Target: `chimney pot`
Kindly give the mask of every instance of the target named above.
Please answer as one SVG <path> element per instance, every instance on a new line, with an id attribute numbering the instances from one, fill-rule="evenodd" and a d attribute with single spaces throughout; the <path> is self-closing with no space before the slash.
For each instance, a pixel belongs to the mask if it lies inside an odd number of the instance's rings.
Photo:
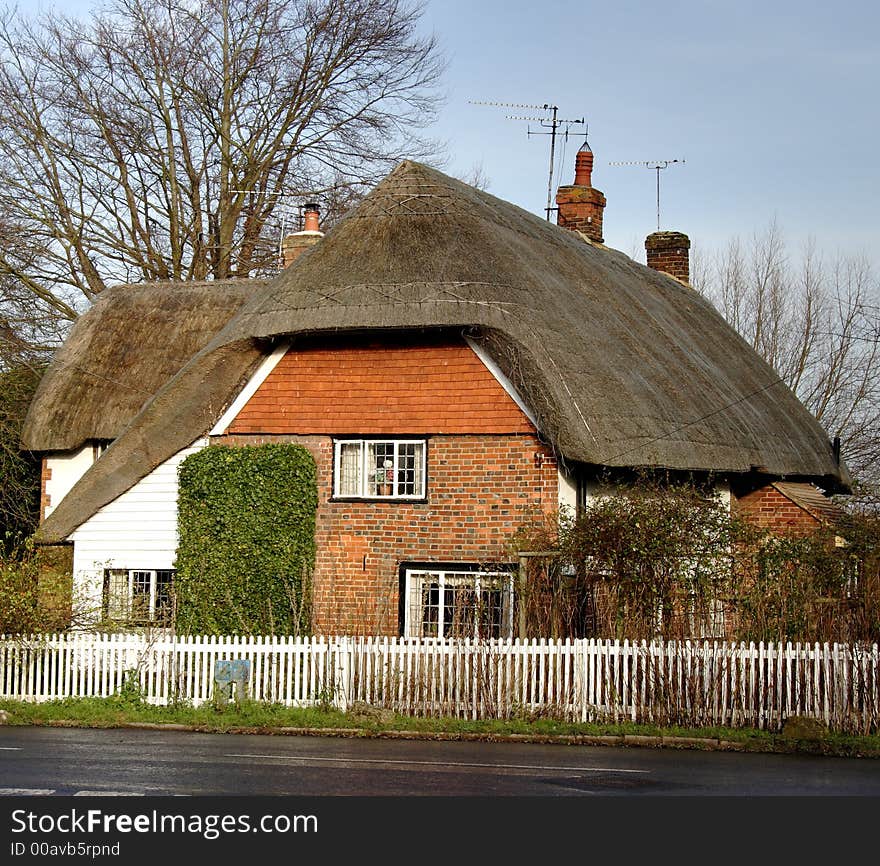
<path id="1" fill-rule="evenodd" d="M 575 176 L 573 185 L 559 187 L 556 198 L 557 208 L 557 224 L 561 227 L 579 232 L 591 240 L 599 243 L 603 243 L 603 215 L 606 199 L 602 192 L 592 187 L 591 175 L 594 161 L 594 156 L 586 140 L 577 153 L 575 163 Z"/>
<path id="2" fill-rule="evenodd" d="M 319 208 L 316 203 L 311 202 L 304 205 L 304 222 L 303 231 L 320 231 Z"/>
<path id="3" fill-rule="evenodd" d="M 580 149 L 577 154 L 576 159 L 575 174 L 574 185 L 579 186 L 591 187 L 591 176 L 594 159 L 592 151 Z"/>
<path id="4" fill-rule="evenodd" d="M 303 229 L 284 238 L 282 245 L 282 267 L 287 268 L 295 261 L 310 247 L 318 243 L 324 235 L 320 228 L 319 206 L 311 201 L 303 206 Z"/>

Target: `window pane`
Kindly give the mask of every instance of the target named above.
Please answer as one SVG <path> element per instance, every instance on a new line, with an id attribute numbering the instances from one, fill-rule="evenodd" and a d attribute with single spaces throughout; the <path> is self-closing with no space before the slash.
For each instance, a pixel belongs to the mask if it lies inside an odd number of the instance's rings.
<path id="1" fill-rule="evenodd" d="M 445 582 L 444 603 L 444 636 L 461 638 L 474 636 L 474 618 L 476 606 L 476 597 L 473 576 L 460 574 L 454 575 L 447 574 Z"/>
<path id="2" fill-rule="evenodd" d="M 105 573 L 105 583 L 107 591 L 107 599 L 106 616 L 110 619 L 127 619 L 129 615 L 128 580 L 128 572 L 124 569 L 108 569 Z"/>
<path id="3" fill-rule="evenodd" d="M 338 491 L 340 496 L 362 496 L 362 467 L 361 454 L 362 443 L 355 442 L 353 443 L 340 443 L 339 448 L 339 464 L 337 468 L 338 476 Z"/>
<path id="4" fill-rule="evenodd" d="M 505 607 L 505 592 L 498 579 L 484 578 L 478 595 L 476 617 L 477 636 L 485 638 L 498 638 L 504 635 Z"/>
<path id="5" fill-rule="evenodd" d="M 421 581 L 421 590 L 419 594 L 421 598 L 420 625 L 419 634 L 423 637 L 438 637 L 440 604 L 440 585 L 435 576 L 428 576 Z"/>
<path id="6" fill-rule="evenodd" d="M 442 572 L 427 574 L 409 572 L 409 617 L 408 634 L 415 636 L 455 638 L 509 638 L 512 634 L 513 610 L 513 594 L 512 575 L 474 572 Z"/>
<path id="7" fill-rule="evenodd" d="M 425 443 L 419 442 L 412 445 L 414 456 L 414 481 L 413 494 L 417 496 L 425 496 L 425 490 L 424 468 L 425 462 Z"/>
<path id="8" fill-rule="evenodd" d="M 424 448 L 424 444 L 419 442 L 403 442 L 398 444 L 397 495 L 402 496 L 423 496 L 423 476 L 422 467 Z"/>
<path id="9" fill-rule="evenodd" d="M 170 621 L 172 613 L 172 600 L 171 591 L 174 573 L 176 573 L 172 570 L 160 570 L 156 572 L 156 587 L 154 619 L 158 621 L 165 622 Z"/>
<path id="10" fill-rule="evenodd" d="M 368 496 L 394 496 L 394 442 L 369 442 L 367 446 L 368 482 Z"/>
<path id="11" fill-rule="evenodd" d="M 150 620 L 150 605 L 151 587 L 154 573 L 150 571 L 132 571 L 132 580 L 131 617 L 134 620 Z"/>

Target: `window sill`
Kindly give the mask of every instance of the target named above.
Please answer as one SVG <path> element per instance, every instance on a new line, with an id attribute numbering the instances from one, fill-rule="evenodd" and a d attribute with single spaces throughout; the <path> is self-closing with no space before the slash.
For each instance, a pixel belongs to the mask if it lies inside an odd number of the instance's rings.
<path id="1" fill-rule="evenodd" d="M 332 496 L 328 501 L 331 503 L 377 503 L 400 504 L 416 504 L 428 502 L 428 496 L 418 497 L 360 497 L 350 496 L 346 497 L 336 496 Z"/>

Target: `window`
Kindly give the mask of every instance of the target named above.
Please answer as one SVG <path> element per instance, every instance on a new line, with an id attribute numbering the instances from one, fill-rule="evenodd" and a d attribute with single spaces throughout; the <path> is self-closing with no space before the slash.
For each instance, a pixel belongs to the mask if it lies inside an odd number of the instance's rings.
<path id="1" fill-rule="evenodd" d="M 365 498 L 410 499 L 424 498 L 425 493 L 425 455 L 426 449 L 424 440 L 339 440 L 335 442 L 334 455 L 335 474 L 334 485 L 334 496 L 339 497 Z"/>
<path id="2" fill-rule="evenodd" d="M 457 638 L 461 637 L 494 638 L 512 638 L 513 624 L 513 575 L 509 572 L 487 572 L 447 570 L 407 569 L 405 587 L 407 601 L 404 630 L 406 635 L 413 637 Z"/>
<path id="3" fill-rule="evenodd" d="M 168 569 L 164 570 L 124 569 L 106 569 L 104 576 L 104 614 L 107 619 L 143 623 L 165 623 L 170 620 L 172 609 L 171 588 L 175 571 Z"/>

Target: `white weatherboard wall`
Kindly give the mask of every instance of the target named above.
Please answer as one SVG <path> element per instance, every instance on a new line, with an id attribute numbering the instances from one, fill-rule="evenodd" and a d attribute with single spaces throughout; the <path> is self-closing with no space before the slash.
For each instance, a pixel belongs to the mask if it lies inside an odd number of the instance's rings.
<path id="1" fill-rule="evenodd" d="M 612 495 L 616 492 L 615 487 L 589 480 L 584 483 L 582 491 L 584 505 L 600 501 L 605 497 Z M 714 491 L 719 501 L 727 511 L 730 511 L 732 498 L 729 481 L 723 480 L 714 483 Z M 560 502 L 562 502 L 562 496 L 560 492 Z"/>
<path id="2" fill-rule="evenodd" d="M 558 506 L 561 514 L 569 514 L 573 517 L 577 511 L 577 498 L 578 492 L 577 479 L 575 475 L 567 471 L 562 466 L 558 466 Z"/>
<path id="3" fill-rule="evenodd" d="M 178 543 L 177 512 L 178 479 L 177 470 L 183 459 L 207 446 L 207 439 L 202 438 L 165 461 L 122 495 L 101 509 L 73 532 L 69 539 L 74 542 L 74 603 L 83 610 L 83 618 L 98 618 L 101 613 L 104 568 L 149 569 L 169 569 L 173 567 Z"/>
<path id="4" fill-rule="evenodd" d="M 46 492 L 49 497 L 49 504 L 45 509 L 45 516 L 48 516 L 95 461 L 95 447 L 92 443 L 88 443 L 77 450 L 64 453 L 57 453 L 47 457 L 47 468 L 51 470 L 51 476 L 46 482 Z"/>

